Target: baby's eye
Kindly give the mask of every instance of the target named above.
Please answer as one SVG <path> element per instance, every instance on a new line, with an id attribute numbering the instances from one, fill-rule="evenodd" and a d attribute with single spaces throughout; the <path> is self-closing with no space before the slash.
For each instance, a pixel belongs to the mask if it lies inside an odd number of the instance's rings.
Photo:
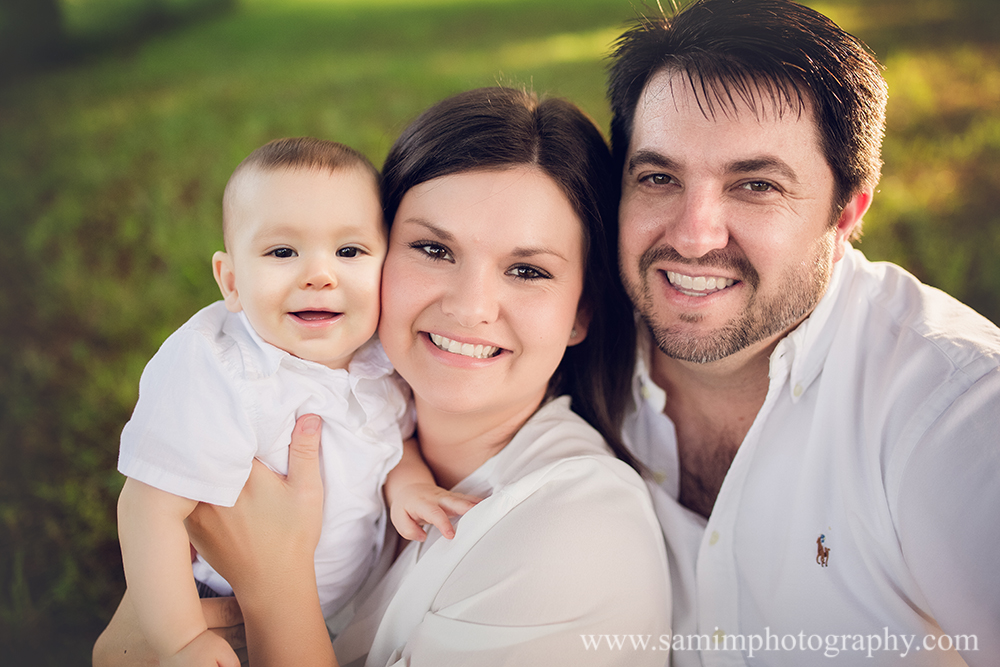
<path id="1" fill-rule="evenodd" d="M 528 265 L 519 265 L 513 267 L 507 271 L 507 274 L 518 279 L 528 281 L 551 278 L 552 276 L 538 268 Z"/>
<path id="2" fill-rule="evenodd" d="M 352 246 L 347 246 L 337 250 L 337 256 L 344 258 L 352 258 L 356 257 L 364 252 L 359 248 Z"/>
<path id="3" fill-rule="evenodd" d="M 271 250 L 265 254 L 270 255 L 280 259 L 290 258 L 298 255 L 293 249 L 286 247 L 280 247 Z"/>

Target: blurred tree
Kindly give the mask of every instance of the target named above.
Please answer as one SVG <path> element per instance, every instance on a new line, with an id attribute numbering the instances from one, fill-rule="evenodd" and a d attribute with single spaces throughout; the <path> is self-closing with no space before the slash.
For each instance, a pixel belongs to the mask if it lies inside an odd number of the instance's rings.
<path id="1" fill-rule="evenodd" d="M 65 47 L 65 34 L 59 0 L 0 0 L 0 80 L 37 63 L 50 61 L 60 56 Z"/>

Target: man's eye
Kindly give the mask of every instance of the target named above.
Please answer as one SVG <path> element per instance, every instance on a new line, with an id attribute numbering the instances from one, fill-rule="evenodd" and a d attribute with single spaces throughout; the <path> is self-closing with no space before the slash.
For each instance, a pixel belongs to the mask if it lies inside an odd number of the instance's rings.
<path id="1" fill-rule="evenodd" d="M 297 256 L 297 254 L 293 249 L 286 247 L 279 247 L 281 248 L 276 248 L 270 251 L 266 254 L 282 259 L 289 258 Z"/>
<path id="2" fill-rule="evenodd" d="M 765 181 L 750 181 L 752 182 L 745 183 L 743 187 L 753 192 L 766 192 L 770 191 L 774 189 L 772 185 Z"/>
<path id="3" fill-rule="evenodd" d="M 362 253 L 361 249 L 351 246 L 348 246 L 338 249 L 337 254 L 338 257 L 347 258 L 352 258 L 356 257 Z"/>
<path id="4" fill-rule="evenodd" d="M 506 274 L 518 279 L 528 281 L 551 278 L 551 275 L 535 267 L 528 265 L 519 265 L 508 270 Z"/>
<path id="5" fill-rule="evenodd" d="M 669 185 L 672 181 L 672 177 L 666 174 L 653 174 L 645 178 L 650 183 L 656 185 Z"/>

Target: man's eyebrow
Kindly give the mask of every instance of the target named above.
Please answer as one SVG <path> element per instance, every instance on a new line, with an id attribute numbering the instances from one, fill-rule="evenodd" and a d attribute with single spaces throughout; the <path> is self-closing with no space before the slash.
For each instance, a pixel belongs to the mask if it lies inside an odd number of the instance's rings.
<path id="1" fill-rule="evenodd" d="M 771 172 L 776 173 L 794 182 L 798 182 L 798 178 L 794 170 L 785 161 L 773 156 L 763 156 L 761 157 L 751 158 L 732 162 L 727 165 L 726 171 L 730 173 L 742 174 L 763 173 Z"/>
<path id="2" fill-rule="evenodd" d="M 635 151 L 628 160 L 628 172 L 632 173 L 640 166 L 650 166 L 660 168 L 667 170 L 676 170 L 679 166 L 677 162 L 667 156 L 652 150 L 645 149 Z"/>

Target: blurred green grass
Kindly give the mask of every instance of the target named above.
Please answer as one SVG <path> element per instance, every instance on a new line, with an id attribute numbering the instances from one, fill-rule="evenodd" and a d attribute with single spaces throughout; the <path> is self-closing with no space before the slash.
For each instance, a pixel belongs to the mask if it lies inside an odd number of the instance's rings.
<path id="1" fill-rule="evenodd" d="M 222 245 L 219 221 L 222 188 L 233 167 L 254 147 L 278 136 L 314 135 L 353 144 L 379 164 L 398 132 L 422 109 L 446 95 L 473 87 L 504 83 L 571 98 L 607 127 L 603 56 L 636 8 L 622 0 L 424 0 L 243 0 L 234 11 L 140 40 L 125 40 L 55 68 L 18 79 L 0 89 L 0 477 L 0 651 L 23 664 L 77 664 L 89 661 L 89 647 L 123 589 L 113 509 L 121 479 L 115 471 L 118 435 L 134 404 L 140 370 L 165 337 L 199 307 L 217 298 L 208 259 Z M 1000 11 L 993 0 L 831 0 L 810 3 L 867 41 L 887 67 L 890 101 L 883 182 L 867 220 L 862 248 L 871 258 L 891 258 L 1000 323 Z M 128 28 L 111 24 L 130 0 L 66 0 L 68 26 L 95 45 Z"/>

